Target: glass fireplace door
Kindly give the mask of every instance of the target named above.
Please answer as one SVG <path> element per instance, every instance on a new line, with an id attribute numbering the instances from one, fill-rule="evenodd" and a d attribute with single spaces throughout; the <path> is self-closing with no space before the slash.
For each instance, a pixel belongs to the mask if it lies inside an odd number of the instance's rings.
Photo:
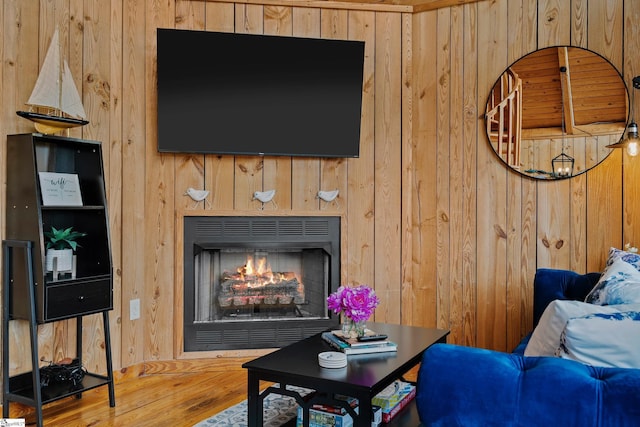
<path id="1" fill-rule="evenodd" d="M 326 299 L 328 295 L 329 279 L 329 254 L 321 248 L 288 248 L 283 249 L 247 248 L 233 248 L 199 249 L 195 258 L 195 301 L 196 307 L 195 322 L 223 322 L 305 319 L 318 319 L 327 317 Z"/>

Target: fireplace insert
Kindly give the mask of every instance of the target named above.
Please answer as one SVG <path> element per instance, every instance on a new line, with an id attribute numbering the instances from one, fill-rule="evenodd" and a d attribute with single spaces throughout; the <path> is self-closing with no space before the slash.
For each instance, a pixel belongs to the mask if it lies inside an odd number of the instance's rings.
<path id="1" fill-rule="evenodd" d="M 339 318 L 327 309 L 327 296 L 338 288 L 340 276 L 340 217 L 324 216 L 299 217 L 255 216 L 193 216 L 184 218 L 184 351 L 200 351 L 281 347 L 337 325 Z"/>

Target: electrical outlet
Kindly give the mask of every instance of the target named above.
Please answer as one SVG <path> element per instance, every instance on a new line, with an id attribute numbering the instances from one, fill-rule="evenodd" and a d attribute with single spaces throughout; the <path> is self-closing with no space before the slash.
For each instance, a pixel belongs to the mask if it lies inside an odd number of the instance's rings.
<path id="1" fill-rule="evenodd" d="M 133 299 L 131 300 L 130 301 L 130 320 L 135 320 L 140 318 L 140 300 L 138 299 Z"/>

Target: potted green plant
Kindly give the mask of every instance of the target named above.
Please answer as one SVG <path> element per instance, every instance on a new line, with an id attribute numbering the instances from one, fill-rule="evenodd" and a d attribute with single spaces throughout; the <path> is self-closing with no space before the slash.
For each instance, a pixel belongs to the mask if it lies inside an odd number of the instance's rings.
<path id="1" fill-rule="evenodd" d="M 57 260 L 56 271 L 72 271 L 73 252 L 80 246 L 76 240 L 81 237 L 86 236 L 86 233 L 74 231 L 72 227 L 64 229 L 58 229 L 52 226 L 50 231 L 45 231 L 44 234 L 47 239 L 46 244 L 47 253 L 46 256 L 46 267 L 47 271 L 53 271 L 54 258 Z"/>

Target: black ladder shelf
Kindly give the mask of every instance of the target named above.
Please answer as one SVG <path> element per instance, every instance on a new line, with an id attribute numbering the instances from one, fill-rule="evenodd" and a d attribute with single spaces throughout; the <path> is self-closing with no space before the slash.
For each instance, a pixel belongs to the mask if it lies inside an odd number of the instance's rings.
<path id="1" fill-rule="evenodd" d="M 4 240 L 2 245 L 3 251 L 3 269 L 4 273 L 3 288 L 3 333 L 2 338 L 3 356 L 3 418 L 9 418 L 9 403 L 13 401 L 35 407 L 37 426 L 43 427 L 42 405 L 71 396 L 81 397 L 82 392 L 105 385 L 109 386 L 109 407 L 115 407 L 115 397 L 113 377 L 111 348 L 108 315 L 108 310 L 102 311 L 105 339 L 105 350 L 107 375 L 103 375 L 87 372 L 79 385 L 75 387 L 68 384 L 51 384 L 46 387 L 40 387 L 39 357 L 38 352 L 36 306 L 33 255 L 33 242 L 20 240 Z M 31 361 L 32 371 L 9 377 L 9 322 L 13 319 L 11 314 L 12 300 L 13 267 L 14 249 L 22 250 L 24 254 L 26 278 L 30 292 L 25 302 L 28 306 L 30 331 Z M 76 341 L 77 357 L 82 364 L 82 315 L 77 315 Z"/>

